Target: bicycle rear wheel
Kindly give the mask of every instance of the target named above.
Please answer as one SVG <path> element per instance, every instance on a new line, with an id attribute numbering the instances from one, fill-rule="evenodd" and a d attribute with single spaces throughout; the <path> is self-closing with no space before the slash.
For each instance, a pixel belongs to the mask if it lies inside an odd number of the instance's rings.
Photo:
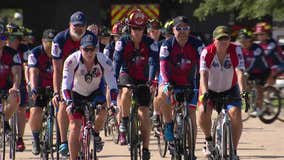
<path id="1" fill-rule="evenodd" d="M 18 113 L 14 113 L 10 121 L 11 125 L 11 134 L 9 138 L 10 148 L 10 152 L 9 156 L 10 160 L 15 160 L 16 144 L 16 136 L 17 130 L 16 128 L 17 118 L 16 114 Z"/>
<path id="2" fill-rule="evenodd" d="M 182 136 L 183 152 L 184 160 L 194 160 L 194 144 L 195 146 L 194 139 L 194 130 L 192 122 L 190 118 L 189 117 L 185 117 L 183 121 L 183 138 Z"/>
<path id="3" fill-rule="evenodd" d="M 159 128 L 158 126 L 154 132 L 156 133 L 154 133 L 157 140 L 157 143 L 160 156 L 164 158 L 167 152 L 167 148 L 168 144 L 166 140 L 165 139 L 164 134 L 163 130 L 164 132 L 164 125 L 162 115 L 160 115 L 160 123 Z"/>
<path id="4" fill-rule="evenodd" d="M 0 136 L 1 134 L 0 139 L 0 151 L 1 155 L 0 156 L 0 160 L 5 160 L 5 153 L 6 149 L 5 151 L 6 138 L 5 134 L 4 121 L 4 114 L 2 113 L 0 113 L 1 114 L 0 117 Z"/>
<path id="5" fill-rule="evenodd" d="M 263 93 L 264 97 L 262 109 L 263 111 L 262 115 L 259 116 L 259 119 L 264 123 L 269 124 L 275 121 L 280 113 L 281 109 L 281 100 L 279 92 L 277 89 L 271 86 L 268 86 L 264 88 L 264 92 Z"/>

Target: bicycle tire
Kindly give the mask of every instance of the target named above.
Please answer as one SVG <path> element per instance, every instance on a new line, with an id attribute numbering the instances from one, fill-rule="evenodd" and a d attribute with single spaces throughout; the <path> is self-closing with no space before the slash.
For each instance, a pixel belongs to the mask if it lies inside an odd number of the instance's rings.
<path id="1" fill-rule="evenodd" d="M 9 138 L 10 148 L 10 152 L 9 156 L 10 160 L 15 160 L 16 144 L 16 135 L 17 131 L 16 126 L 17 120 L 16 113 L 14 113 L 10 121 L 11 125 L 11 136 Z"/>
<path id="2" fill-rule="evenodd" d="M 195 159 L 194 154 L 194 130 L 192 122 L 190 118 L 189 117 L 185 117 L 183 121 L 183 136 L 182 140 L 183 148 L 183 152 L 184 160 L 193 160 Z"/>
<path id="3" fill-rule="evenodd" d="M 263 90 L 264 96 L 264 106 L 263 104 L 262 108 L 265 108 L 263 112 L 259 117 L 259 118 L 263 123 L 268 124 L 272 123 L 277 119 L 279 114 L 280 114 L 281 108 L 281 98 L 278 90 L 275 88 L 271 86 L 267 86 L 265 87 L 264 88 L 264 92 Z"/>
<path id="4" fill-rule="evenodd" d="M 226 126 L 225 122 L 222 127 L 223 128 L 222 131 L 222 139 L 221 148 L 220 152 L 221 150 L 220 157 L 221 155 L 221 160 L 226 160 L 228 155 L 227 150 L 228 141 L 227 143 L 228 137 L 228 133 L 227 133 L 228 131 L 226 127 Z"/>
<path id="5" fill-rule="evenodd" d="M 57 118 L 58 116 L 57 117 L 58 112 L 56 110 L 55 122 L 56 136 L 56 143 L 55 147 L 56 155 L 56 160 L 59 160 L 60 157 L 59 148 L 61 141 L 59 127 Z"/>
<path id="6" fill-rule="evenodd" d="M 235 148 L 234 150 L 233 138 L 232 133 L 233 133 L 232 131 L 232 127 L 231 123 L 229 123 L 225 126 L 227 126 L 227 138 L 229 139 L 227 139 L 229 143 L 228 145 L 229 149 L 228 148 L 229 152 L 229 159 L 233 159 L 235 156 L 235 151 L 234 153 Z"/>
<path id="7" fill-rule="evenodd" d="M 5 160 L 5 155 L 6 149 L 5 151 L 6 145 L 6 137 L 5 133 L 4 120 L 5 118 L 3 113 L 1 113 L 1 124 L 0 128 L 1 140 L 0 145 L 1 145 L 0 147 L 2 155 L 1 156 L 3 157 L 0 157 L 2 159 L 0 160 Z"/>
<path id="8" fill-rule="evenodd" d="M 83 140 L 83 150 L 84 160 L 90 160 L 91 155 L 90 152 L 90 147 L 91 133 L 89 129 L 86 134 L 87 135 L 82 136 L 84 137 Z"/>
<path id="9" fill-rule="evenodd" d="M 110 125 L 110 134 L 112 135 L 112 139 L 115 144 L 118 144 L 119 142 L 119 125 L 117 120 L 115 116 L 113 117 L 113 121 Z"/>
<path id="10" fill-rule="evenodd" d="M 136 107 L 133 107 L 130 115 L 129 128 L 128 126 L 129 136 L 130 152 L 131 160 L 138 160 L 138 138 L 137 140 L 138 134 L 138 125 L 137 112 L 135 108 Z"/>
<path id="11" fill-rule="evenodd" d="M 92 138 L 93 136 L 92 141 L 91 154 L 91 160 L 97 160 L 98 158 L 97 157 L 96 148 L 96 144 L 94 138 L 94 134 L 92 134 Z"/>
<path id="12" fill-rule="evenodd" d="M 160 124 L 158 128 L 157 127 L 157 131 L 155 131 L 155 136 L 157 140 L 157 142 L 159 153 L 162 158 L 164 158 L 167 152 L 167 148 L 168 144 L 166 140 L 165 139 L 163 131 L 164 131 L 164 125 L 162 116 L 160 114 Z"/>

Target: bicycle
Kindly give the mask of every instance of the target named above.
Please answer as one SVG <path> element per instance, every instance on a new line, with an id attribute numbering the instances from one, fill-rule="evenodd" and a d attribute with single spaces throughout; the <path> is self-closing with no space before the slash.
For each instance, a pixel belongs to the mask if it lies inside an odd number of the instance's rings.
<path id="1" fill-rule="evenodd" d="M 210 91 L 208 92 L 209 98 L 203 102 L 205 110 L 206 111 L 207 100 L 210 99 L 212 103 L 213 103 L 218 114 L 217 118 L 215 119 L 213 124 L 212 131 L 213 144 L 215 148 L 214 152 L 207 158 L 210 160 L 225 160 L 229 159 L 231 160 L 235 157 L 237 156 L 234 151 L 235 149 L 233 143 L 232 130 L 232 126 L 230 118 L 226 107 L 228 103 L 234 100 L 241 100 L 241 98 L 232 96 L 224 93 L 218 93 Z M 247 112 L 249 108 L 249 101 L 247 96 L 245 99 L 245 107 L 246 105 L 245 111 Z"/>
<path id="2" fill-rule="evenodd" d="M 174 136 L 175 137 L 174 141 L 175 151 L 172 155 L 171 159 L 174 160 L 191 160 L 195 159 L 194 152 L 195 145 L 194 136 L 195 138 L 194 131 L 193 123 L 192 121 L 189 114 L 188 102 L 193 98 L 194 94 L 194 90 L 189 86 L 175 86 L 174 93 L 172 90 L 173 97 L 176 102 L 176 104 L 174 107 L 174 111 L 173 116 L 175 133 Z"/>
<path id="3" fill-rule="evenodd" d="M 267 86 L 263 87 L 263 95 L 262 112 L 258 117 L 263 123 L 268 124 L 272 123 L 277 119 L 279 114 L 280 114 L 281 108 L 281 99 L 279 91 L 274 87 L 272 86 Z M 257 84 L 259 84 L 259 80 L 248 80 L 249 92 L 250 98 L 250 107 L 251 105 L 250 111 L 245 114 L 243 114 L 242 121 L 246 121 L 247 120 L 251 117 L 256 117 L 249 114 L 254 111 L 255 111 L 257 107 L 256 105 L 258 92 L 257 89 Z"/>
<path id="4" fill-rule="evenodd" d="M 47 87 L 44 94 L 49 100 L 49 101 L 46 107 L 43 108 L 43 124 L 41 132 L 41 143 L 40 141 L 41 147 L 41 152 L 40 157 L 44 160 L 48 160 L 50 156 L 51 160 L 55 160 L 53 159 L 59 160 L 59 150 L 56 149 L 59 148 L 59 142 L 60 142 L 58 137 L 56 137 L 56 143 L 55 145 L 53 141 L 53 137 L 54 125 L 57 134 L 58 136 L 59 128 L 55 126 L 59 125 L 57 123 L 56 117 L 57 107 L 55 110 L 55 108 L 52 104 L 52 100 L 51 102 L 53 92 L 51 87 Z M 56 157 L 54 157 L 54 152 L 56 152 Z"/>
<path id="5" fill-rule="evenodd" d="M 118 88 L 122 88 L 125 87 L 131 90 L 132 91 L 131 102 L 131 109 L 129 118 L 128 133 L 128 137 L 127 135 L 129 146 L 131 160 L 137 160 L 142 158 L 141 153 L 141 141 L 140 122 L 138 118 L 138 106 L 136 98 L 135 98 L 137 93 L 136 92 L 137 88 L 147 86 L 146 84 L 140 84 L 136 85 L 132 84 L 126 84 L 124 85 L 120 84 L 119 83 Z"/>
<path id="6" fill-rule="evenodd" d="M 17 113 L 14 113 L 9 121 L 11 129 L 11 131 L 8 136 L 7 134 L 4 126 L 5 117 L 5 113 L 4 115 L 5 110 L 6 102 L 7 104 L 8 93 L 6 92 L 1 91 L 0 95 L 1 99 L 0 107 L 1 109 L 1 129 L 0 134 L 1 132 L 1 145 L 2 157 L 0 157 L 2 159 L 6 159 L 6 155 L 5 157 L 6 151 L 6 144 L 8 141 L 9 145 L 9 159 L 11 160 L 15 160 L 16 146 L 16 138 L 17 130 L 16 126 L 17 122 Z"/>
<path id="7" fill-rule="evenodd" d="M 5 110 L 4 106 L 6 105 L 7 95 L 6 93 L 0 93 L 0 101 L 1 99 L 0 108 L 0 135 L 1 135 L 0 138 L 0 148 L 1 154 L 0 158 L 1 160 L 5 160 L 5 153 L 6 149 L 5 151 L 6 137 L 5 132 L 4 121 L 5 119 L 4 108 Z"/>
<path id="8" fill-rule="evenodd" d="M 104 129 L 105 131 L 105 136 L 107 131 L 107 135 L 110 135 L 112 137 L 112 141 L 116 144 L 118 144 L 119 140 L 119 124 L 117 118 L 117 113 L 118 113 L 117 109 L 112 106 L 113 107 L 108 108 L 108 113 L 107 120 L 106 120 Z"/>
<path id="9" fill-rule="evenodd" d="M 95 131 L 93 127 L 95 124 L 94 125 L 96 115 L 102 108 L 102 106 L 100 105 L 96 105 L 94 108 L 94 106 L 91 102 L 85 101 L 83 101 L 82 104 L 84 114 L 83 121 L 80 133 L 80 136 L 81 150 L 79 154 L 79 159 L 82 160 L 97 160 L 96 148 L 96 144 L 94 138 L 95 137 L 94 135 Z"/>

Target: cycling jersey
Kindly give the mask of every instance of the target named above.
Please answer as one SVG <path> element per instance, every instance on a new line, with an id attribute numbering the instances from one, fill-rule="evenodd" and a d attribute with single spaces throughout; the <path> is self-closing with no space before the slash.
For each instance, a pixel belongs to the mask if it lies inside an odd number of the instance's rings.
<path id="1" fill-rule="evenodd" d="M 253 43 L 249 49 L 247 49 L 243 48 L 243 53 L 245 61 L 245 65 L 246 69 L 249 74 L 262 74 L 264 71 L 269 70 L 269 67 L 265 58 L 264 52 L 262 48 L 258 45 L 254 43 Z"/>
<path id="2" fill-rule="evenodd" d="M 66 30 L 61 32 L 56 35 L 53 40 L 52 49 L 51 53 L 54 60 L 55 59 L 61 59 L 65 60 L 70 54 L 78 50 L 80 46 L 80 41 L 73 41 L 70 35 L 70 30 L 68 29 Z M 86 33 L 88 32 L 90 31 L 86 31 Z"/>
<path id="3" fill-rule="evenodd" d="M 17 52 L 17 51 L 9 47 L 5 46 L 4 45 L 2 55 L 0 58 L 0 89 L 7 90 L 11 87 L 12 87 L 12 72 L 11 70 L 13 66 L 17 65 L 21 65 L 22 62 L 21 61 L 20 55 Z"/>
<path id="4" fill-rule="evenodd" d="M 268 64 L 272 69 L 276 67 L 277 69 L 277 66 L 284 62 L 281 56 L 282 53 L 281 48 L 280 48 L 275 40 L 271 38 L 272 39 L 270 39 L 265 43 L 259 43 L 259 44 L 262 48 L 264 51 L 266 59 L 268 63 Z"/>
<path id="5" fill-rule="evenodd" d="M 64 100 L 71 99 L 71 90 L 83 96 L 88 96 L 93 92 L 103 86 L 104 86 L 104 80 L 105 80 L 111 91 L 112 89 L 117 90 L 117 86 L 115 77 L 114 77 L 112 68 L 112 64 L 111 60 L 106 57 L 103 53 L 97 53 L 94 66 L 93 66 L 91 71 L 88 72 L 83 62 L 83 59 L 81 51 L 79 50 L 69 56 L 64 63 L 63 72 L 62 91 Z"/>
<path id="6" fill-rule="evenodd" d="M 53 82 L 52 84 L 53 74 L 52 76 L 53 69 L 52 64 L 51 57 L 48 57 L 47 52 L 46 54 L 42 45 L 39 45 L 31 50 L 28 56 L 28 66 L 30 67 L 34 67 L 39 69 L 39 77 L 38 75 L 39 80 L 38 87 L 41 88 L 45 88 L 48 86 L 52 86 Z"/>
<path id="7" fill-rule="evenodd" d="M 144 36 L 143 35 L 142 40 L 140 44 L 140 48 L 139 50 L 134 48 L 134 44 L 129 35 L 125 35 L 127 36 L 122 37 L 117 41 L 115 45 L 114 58 L 114 65 L 115 75 L 118 79 L 120 71 L 121 72 L 126 73 L 130 75 L 130 77 L 137 81 L 142 81 L 153 80 L 155 75 L 156 69 L 156 65 L 158 62 L 157 56 L 154 55 L 158 53 L 158 48 L 153 44 L 153 40 L 148 37 Z"/>
<path id="8" fill-rule="evenodd" d="M 160 52 L 160 83 L 172 83 L 176 85 L 191 85 L 192 87 L 199 88 L 197 87 L 195 81 L 196 83 L 197 70 L 199 63 L 199 55 L 201 52 L 203 47 L 204 47 L 203 43 L 199 40 L 191 36 L 189 36 L 188 40 L 185 45 L 184 47 L 180 47 L 175 38 L 176 37 L 173 37 L 165 41 L 164 42 L 161 47 Z"/>
<path id="9" fill-rule="evenodd" d="M 229 90 L 237 84 L 237 77 L 235 69 L 237 69 L 244 70 L 245 68 L 244 60 L 242 50 L 240 47 L 235 45 L 231 43 L 230 44 L 227 51 L 227 55 L 225 56 L 223 64 L 220 64 L 216 51 L 216 47 L 213 43 L 205 48 L 202 52 L 201 54 L 200 67 L 200 71 L 208 71 L 209 74 L 208 79 L 208 89 L 213 91 L 216 92 L 221 92 Z"/>

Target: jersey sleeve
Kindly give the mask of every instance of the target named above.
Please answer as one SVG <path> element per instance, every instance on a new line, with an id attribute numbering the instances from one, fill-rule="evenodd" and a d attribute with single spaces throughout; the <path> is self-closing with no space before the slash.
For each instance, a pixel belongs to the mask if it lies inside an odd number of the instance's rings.
<path id="1" fill-rule="evenodd" d="M 115 45 L 115 49 L 113 57 L 113 64 L 115 76 L 117 78 L 119 77 L 119 73 L 123 62 L 123 50 L 124 52 L 123 46 L 123 42 L 121 39 L 117 41 Z"/>
<path id="2" fill-rule="evenodd" d="M 170 51 L 169 53 L 169 48 L 165 42 L 164 42 L 161 47 L 159 55 L 160 61 L 160 74 L 162 78 L 162 83 L 169 83 L 169 74 L 170 70 L 169 65 L 169 61 L 170 55 L 169 57 Z"/>
<path id="3" fill-rule="evenodd" d="M 115 78 L 113 69 L 112 62 L 108 57 L 101 53 L 98 53 L 97 56 L 97 58 L 100 64 L 102 65 L 104 74 L 104 78 L 106 82 L 110 89 L 117 89 L 117 87 L 116 78 Z"/>
<path id="4" fill-rule="evenodd" d="M 77 60 L 76 56 L 74 55 L 76 52 L 67 57 L 67 58 L 64 63 L 63 70 L 63 74 L 62 87 L 63 98 L 64 100 L 71 99 L 71 95 L 70 92 L 72 89 L 73 84 L 74 76 L 75 69 L 78 63 Z"/>
<path id="5" fill-rule="evenodd" d="M 64 33 L 66 32 L 61 32 L 57 34 L 52 43 L 52 45 L 51 54 L 53 59 L 61 59 L 63 54 Z"/>
<path id="6" fill-rule="evenodd" d="M 237 46 L 236 48 L 236 52 L 238 60 L 238 64 L 237 64 L 236 68 L 240 70 L 245 71 L 245 61 L 243 55 L 243 53 L 241 47 Z"/>
<path id="7" fill-rule="evenodd" d="M 29 50 L 28 57 L 28 67 L 38 67 L 36 68 L 40 67 L 38 65 L 39 61 L 38 63 L 38 58 L 37 58 L 40 53 L 40 48 L 39 50 L 37 46 L 36 48 L 35 48 L 30 51 Z"/>
<path id="8" fill-rule="evenodd" d="M 199 70 L 202 71 L 208 71 L 209 66 L 208 65 L 206 62 L 207 50 L 208 49 L 204 48 L 201 53 L 200 60 L 200 66 Z"/>
<path id="9" fill-rule="evenodd" d="M 157 68 L 158 68 L 157 66 L 159 62 L 158 51 L 159 53 L 158 43 L 154 43 L 154 42 L 150 44 L 150 53 L 148 62 L 149 64 L 149 75 L 148 80 L 154 80 L 155 76 L 157 72 Z"/>

